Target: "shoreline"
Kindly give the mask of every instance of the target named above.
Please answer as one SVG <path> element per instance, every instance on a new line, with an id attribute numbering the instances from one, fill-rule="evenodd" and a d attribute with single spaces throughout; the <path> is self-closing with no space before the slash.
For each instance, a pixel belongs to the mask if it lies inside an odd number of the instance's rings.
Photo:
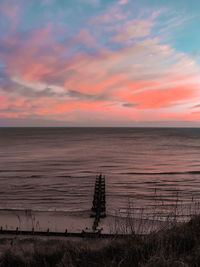
<path id="1" fill-rule="evenodd" d="M 66 231 L 70 235 L 74 236 L 81 235 L 82 231 L 92 232 L 92 227 L 94 218 L 90 218 L 90 211 L 78 215 L 60 211 L 43 211 L 21 210 L 5 210 L 0 210 L 0 231 L 11 231 L 13 233 L 17 231 L 19 232 L 28 231 L 28 234 L 31 235 L 32 231 L 37 232 L 41 232 L 41 236 L 45 233 L 50 233 L 54 233 L 58 236 L 60 235 L 65 236 Z M 117 216 L 109 215 L 105 218 L 100 219 L 97 231 L 101 229 L 101 234 L 106 235 L 114 235 L 141 234 L 147 234 L 151 232 L 155 231 L 161 228 L 166 228 L 172 224 L 168 221 L 163 221 L 140 218 L 123 217 Z"/>

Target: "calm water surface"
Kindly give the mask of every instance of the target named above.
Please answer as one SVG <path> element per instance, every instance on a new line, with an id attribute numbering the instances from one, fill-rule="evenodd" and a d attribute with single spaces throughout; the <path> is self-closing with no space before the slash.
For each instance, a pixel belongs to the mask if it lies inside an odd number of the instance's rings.
<path id="1" fill-rule="evenodd" d="M 54 210 L 72 212 L 88 212 L 91 206 L 95 176 L 100 173 L 106 174 L 107 213 L 112 214 L 120 213 L 126 214 L 127 207 L 131 205 L 136 209 L 146 207 L 150 209 L 156 204 L 162 202 L 162 214 L 169 212 L 170 207 L 177 204 L 177 197 L 182 204 L 186 205 L 192 201 L 199 201 L 200 197 L 200 129 L 188 128 L 70 128 L 0 128 L 0 209 L 27 209 L 47 211 Z"/>

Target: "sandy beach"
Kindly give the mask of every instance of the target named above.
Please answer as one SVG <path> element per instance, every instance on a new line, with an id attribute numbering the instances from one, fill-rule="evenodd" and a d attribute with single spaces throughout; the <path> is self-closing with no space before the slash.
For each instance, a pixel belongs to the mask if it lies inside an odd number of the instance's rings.
<path id="1" fill-rule="evenodd" d="M 7 230 L 14 230 L 17 226 L 21 230 L 32 230 L 33 227 L 35 231 L 46 231 L 48 230 L 54 232 L 65 232 L 65 231 L 77 233 L 81 232 L 83 229 L 92 227 L 93 219 L 86 215 L 79 216 L 71 215 L 67 213 L 63 212 L 44 212 L 28 210 L 22 211 L 24 210 L 0 210 L 0 226 Z"/>
<path id="2" fill-rule="evenodd" d="M 19 230 L 30 231 L 34 228 L 35 231 L 47 231 L 48 228 L 50 232 L 64 232 L 67 230 L 68 233 L 80 233 L 87 228 L 92 230 L 94 218 L 90 218 L 90 212 L 77 215 L 66 212 L 55 211 L 53 212 L 51 211 L 47 212 L 27 210 L 0 210 L 0 226 L 5 230 L 14 230 L 18 227 Z M 109 234 L 128 234 L 132 232 L 139 234 L 145 234 L 153 231 L 159 228 L 166 227 L 168 222 L 163 222 L 151 220 L 129 218 L 117 217 L 108 215 L 106 218 L 101 218 L 97 229 L 102 229 L 102 233 Z"/>

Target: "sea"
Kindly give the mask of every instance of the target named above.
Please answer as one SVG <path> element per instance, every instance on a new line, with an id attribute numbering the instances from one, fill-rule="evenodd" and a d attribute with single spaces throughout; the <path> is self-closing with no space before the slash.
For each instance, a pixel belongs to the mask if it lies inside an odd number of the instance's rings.
<path id="1" fill-rule="evenodd" d="M 21 210 L 46 211 L 52 212 L 61 211 L 71 214 L 78 214 L 89 213 L 91 209 L 94 190 L 95 177 L 100 174 L 105 175 L 106 185 L 106 211 L 108 216 L 126 216 L 131 213 L 136 216 L 142 211 L 143 215 L 148 217 L 156 213 L 161 219 L 170 215 L 177 207 L 181 207 L 183 217 L 191 210 L 191 203 L 195 204 L 195 213 L 199 206 L 200 198 L 200 128 L 0 128 L 0 210 Z"/>

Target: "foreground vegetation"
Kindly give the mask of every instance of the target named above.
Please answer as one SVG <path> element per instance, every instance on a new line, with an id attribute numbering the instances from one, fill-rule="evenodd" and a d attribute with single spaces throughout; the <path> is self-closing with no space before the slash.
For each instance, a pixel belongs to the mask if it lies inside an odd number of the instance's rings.
<path id="1" fill-rule="evenodd" d="M 33 267 L 38 267 L 42 266 L 49 267 L 53 266 L 62 267 L 66 267 L 83 266 L 87 267 L 104 266 L 130 266 L 153 267 L 187 267 L 196 267 L 200 266 L 200 216 L 196 216 L 187 223 L 181 224 L 176 224 L 170 229 L 164 229 L 157 232 L 144 236 L 139 236 L 133 235 L 129 238 L 108 240 L 85 240 L 79 241 L 43 240 L 27 238 L 25 239 L 11 239 L 1 238 L 0 240 L 3 250 L 0 259 L 0 266 L 3 267 Z"/>

